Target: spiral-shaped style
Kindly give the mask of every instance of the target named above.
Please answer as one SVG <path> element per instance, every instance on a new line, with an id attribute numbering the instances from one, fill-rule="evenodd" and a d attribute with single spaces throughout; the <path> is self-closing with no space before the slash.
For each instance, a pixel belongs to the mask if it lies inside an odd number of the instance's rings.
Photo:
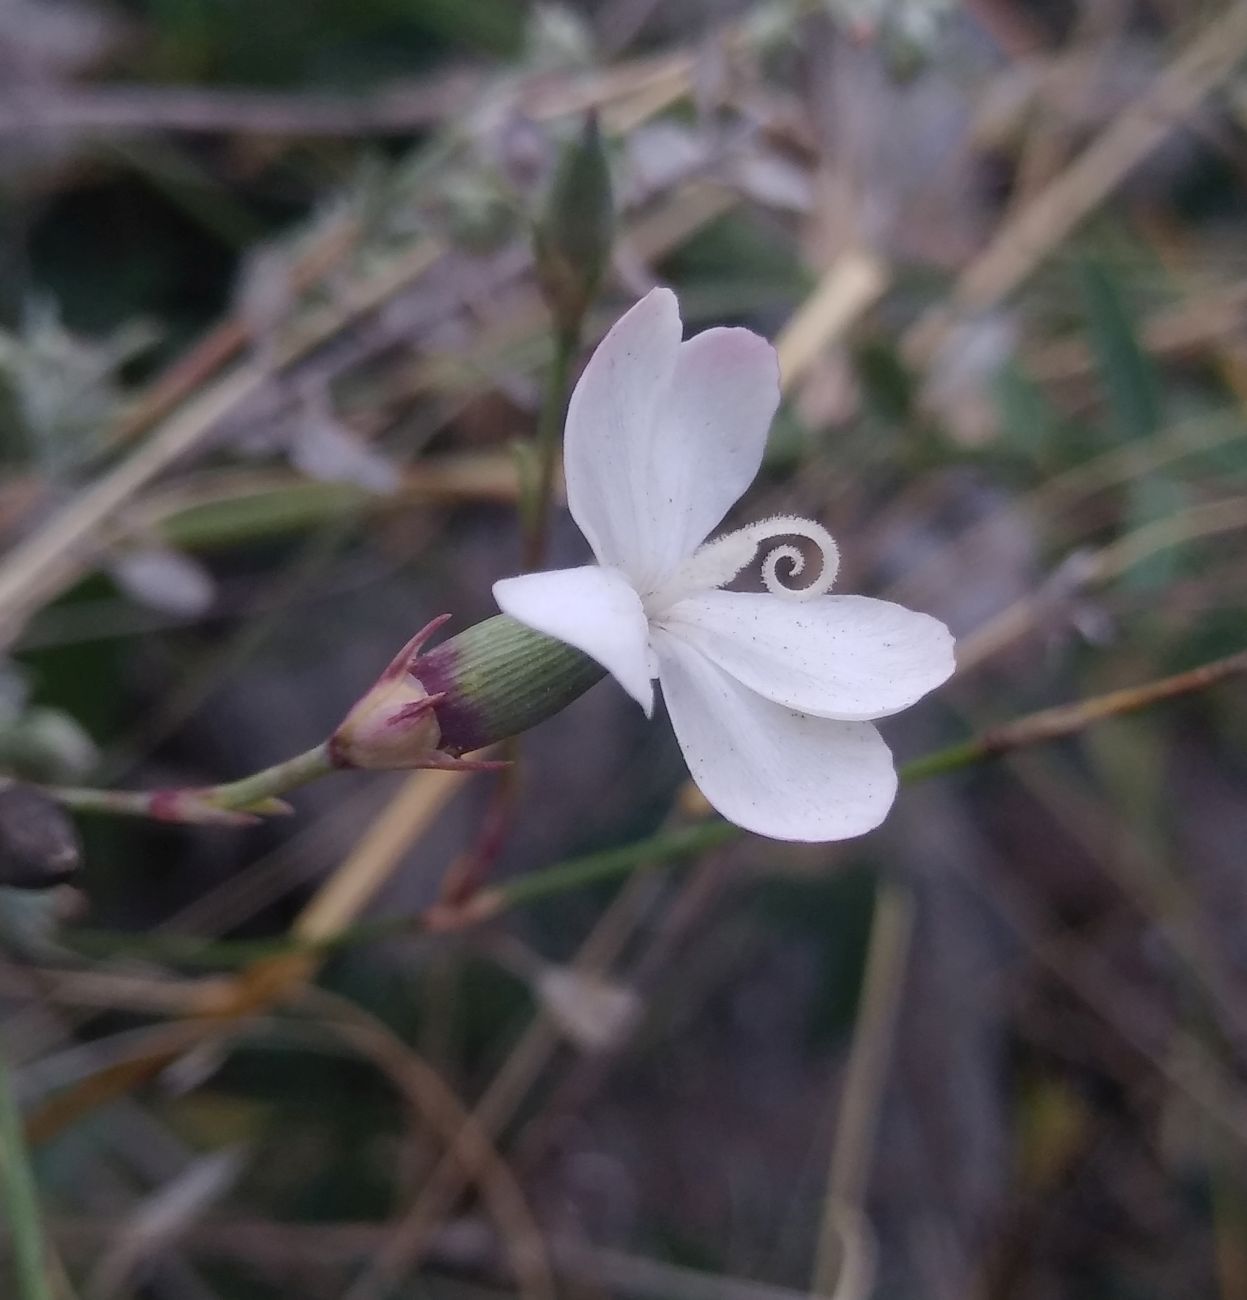
<path id="1" fill-rule="evenodd" d="M 751 546 L 750 560 L 761 550 L 765 550 L 762 560 L 762 581 L 768 592 L 787 598 L 806 600 L 825 593 L 833 586 L 839 564 L 839 550 L 829 532 L 814 521 L 795 516 L 777 516 L 745 526 L 729 535 L 733 540 L 748 541 Z M 784 536 L 802 537 L 813 544 L 819 555 L 819 569 L 813 580 L 800 586 L 790 585 L 792 579 L 800 577 L 806 570 L 806 556 L 796 545 L 784 542 L 766 548 L 772 540 Z M 786 561 L 789 567 L 786 576 L 780 577 L 779 566 Z"/>
<path id="2" fill-rule="evenodd" d="M 776 516 L 733 531 L 701 546 L 660 589 L 644 597 L 647 612 L 652 618 L 681 599 L 701 591 L 723 587 L 736 577 L 764 550 L 760 575 L 767 592 L 787 599 L 807 600 L 825 593 L 833 586 L 839 566 L 839 549 L 827 530 L 814 521 L 795 516 Z M 813 580 L 801 586 L 790 586 L 791 580 L 799 577 L 806 571 L 807 559 L 801 548 L 789 542 L 775 541 L 784 537 L 799 537 L 811 542 L 819 554 L 819 569 Z M 787 573 L 781 577 L 780 564 L 787 564 Z"/>

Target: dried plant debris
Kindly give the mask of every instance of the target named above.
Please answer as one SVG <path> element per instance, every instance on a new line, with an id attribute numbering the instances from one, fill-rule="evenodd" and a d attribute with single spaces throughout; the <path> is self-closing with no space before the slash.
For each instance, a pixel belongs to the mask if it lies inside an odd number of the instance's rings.
<path id="1" fill-rule="evenodd" d="M 8 781 L 0 785 L 0 886 L 28 890 L 49 889 L 73 879 L 81 865 L 81 849 L 73 821 L 58 803 L 34 787 Z"/>
<path id="2" fill-rule="evenodd" d="M 530 1300 L 577 1292 L 716 1300 L 874 1295 L 1242 1300 L 1247 1219 L 1247 910 L 1242 847 L 1247 840 L 1247 494 L 1245 205 L 1247 6 L 1237 0 L 606 0 L 534 5 L 363 0 L 0 0 L 0 975 L 0 1034 L 31 1146 L 54 1294 L 161 1300 L 358 1300 L 484 1287 Z M 870 774 L 861 753 L 828 775 L 731 704 L 744 690 L 810 736 L 850 688 L 843 645 L 799 603 L 712 638 L 714 609 L 780 598 L 756 558 L 729 581 L 724 551 L 621 582 L 620 551 L 587 568 L 619 501 L 653 499 L 654 513 L 619 513 L 636 552 L 663 545 L 678 497 L 708 493 L 760 385 L 727 350 L 677 431 L 662 360 L 751 335 L 774 343 L 781 388 L 765 451 L 695 530 L 711 541 L 804 520 L 772 579 L 834 537 L 840 566 L 827 600 L 930 615 L 956 634 L 956 673 L 903 711 L 896 622 L 860 656 L 884 743 L 907 773 L 880 828 L 836 843 L 784 844 L 726 827 L 689 782 L 690 717 L 679 676 L 719 674 L 690 747 L 709 794 L 791 832 L 786 799 L 821 819 Z M 585 634 L 650 704 L 650 644 L 688 602 L 648 720 L 589 655 L 498 615 L 492 587 L 527 567 L 572 573 L 551 636 Z M 683 309 L 653 367 L 654 321 L 611 364 L 602 337 L 660 285 Z M 644 614 L 645 641 L 595 608 L 584 575 Z M 663 390 L 648 444 L 629 442 L 627 415 Z M 431 619 L 440 629 L 417 659 L 394 652 Z M 586 466 L 574 430 L 589 418 L 601 435 Z M 744 770 L 725 801 L 714 776 Z"/>
<path id="3" fill-rule="evenodd" d="M 18 331 L 0 331 L 0 458 L 11 467 L 25 468 L 56 482 L 67 480 L 103 450 L 109 427 L 127 396 L 120 374 L 126 365 L 149 350 L 158 339 L 158 331 L 150 324 L 135 322 L 122 325 L 109 338 L 87 339 L 65 328 L 58 305 L 46 297 L 27 302 Z"/>

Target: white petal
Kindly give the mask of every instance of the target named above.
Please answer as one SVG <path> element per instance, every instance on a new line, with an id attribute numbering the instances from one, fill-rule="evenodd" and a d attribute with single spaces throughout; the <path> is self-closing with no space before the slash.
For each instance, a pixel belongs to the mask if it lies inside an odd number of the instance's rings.
<path id="1" fill-rule="evenodd" d="M 750 689 L 791 709 L 824 717 L 852 721 L 883 717 L 903 709 L 946 680 L 954 672 L 953 637 L 939 620 L 889 602 L 857 595 L 823 596 L 804 602 L 770 594 L 711 591 L 680 601 L 663 616 L 662 624 Z"/>
<path id="2" fill-rule="evenodd" d="M 610 672 L 650 716 L 654 709 L 647 622 L 638 595 L 618 570 L 592 566 L 528 574 L 498 581 L 492 588 L 499 607 L 507 614 L 531 628 L 562 641 L 590 656 Z"/>
<path id="3" fill-rule="evenodd" d="M 774 839 L 825 842 L 863 834 L 882 822 L 895 796 L 897 781 L 889 750 L 872 724 L 831 720 L 794 712 L 755 694 L 679 638 L 656 628 L 652 637 L 659 656 L 662 689 L 680 746 L 699 789 L 724 817 L 747 829 Z"/>
<path id="4" fill-rule="evenodd" d="M 657 288 L 635 305 L 607 334 L 587 365 L 569 403 L 564 452 L 569 508 L 602 564 L 623 568 L 641 591 L 653 590 L 704 540 L 756 476 L 779 397 L 779 373 L 775 351 L 764 339 L 742 328 L 711 329 L 681 344 L 681 324 L 675 295 Z"/>
<path id="5" fill-rule="evenodd" d="M 569 401 L 564 440 L 564 456 L 568 504 L 572 515 L 602 564 L 632 570 L 634 562 L 644 558 L 639 544 L 651 518 L 655 450 L 653 442 L 659 404 L 667 393 L 679 354 L 682 327 L 675 295 L 666 289 L 654 289 L 613 325 L 588 362 Z"/>
<path id="6" fill-rule="evenodd" d="M 716 328 L 701 333 L 681 345 L 668 395 L 659 408 L 649 484 L 650 520 L 642 538 L 646 560 L 646 576 L 654 584 L 666 577 L 703 542 L 755 479 L 762 461 L 770 425 L 780 399 L 778 359 L 773 346 L 757 335 L 742 328 Z"/>

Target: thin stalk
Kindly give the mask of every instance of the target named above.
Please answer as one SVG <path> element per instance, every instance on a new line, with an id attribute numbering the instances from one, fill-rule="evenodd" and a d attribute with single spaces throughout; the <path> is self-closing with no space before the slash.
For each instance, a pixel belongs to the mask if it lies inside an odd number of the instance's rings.
<path id="1" fill-rule="evenodd" d="M 1176 696 L 1198 692 L 1233 677 L 1247 674 L 1247 650 L 1166 678 L 1040 711 L 985 731 L 974 738 L 912 761 L 900 770 L 901 779 L 911 782 L 960 770 L 1020 748 L 1071 736 L 1106 718 L 1136 712 Z"/>
<path id="2" fill-rule="evenodd" d="M 1139 711 L 1178 696 L 1197 692 L 1237 676 L 1247 675 L 1246 650 L 1165 678 L 1037 712 L 987 730 L 977 736 L 915 759 L 899 768 L 900 780 L 909 783 L 969 768 L 1013 750 L 1072 736 L 1100 720 Z M 45 786 L 47 793 L 69 808 L 80 811 L 187 821 L 248 821 L 251 813 L 285 811 L 280 795 L 336 771 L 326 743 L 237 781 L 194 789 L 133 792 Z M 566 887 L 575 887 L 586 863 L 591 864 L 582 884 L 614 875 L 624 848 L 554 868 L 550 872 L 576 868 Z M 530 890 L 544 891 L 539 872 L 502 889 L 519 890 L 523 903 L 531 900 Z M 693 830 L 714 839 L 734 833 L 711 822 Z M 693 832 L 674 832 L 674 857 L 686 854 L 681 836 L 695 837 Z"/>
<path id="3" fill-rule="evenodd" d="M 47 1263 L 36 1190 L 29 1163 L 20 1114 L 6 1056 L 0 1049 L 0 1185 L 3 1189 L 4 1211 L 12 1244 L 15 1276 L 20 1300 L 53 1300 L 47 1273 Z"/>
<path id="4" fill-rule="evenodd" d="M 326 744 L 322 743 L 302 753 L 250 776 L 214 787 L 214 800 L 226 808 L 249 808 L 269 798 L 275 797 L 321 778 L 335 770 Z"/>
<path id="5" fill-rule="evenodd" d="M 868 951 L 832 1149 L 811 1289 L 814 1295 L 832 1298 L 870 1295 L 875 1271 L 875 1245 L 866 1211 L 869 1177 L 910 954 L 915 907 L 912 895 L 898 883 L 884 883 L 876 894 Z"/>
<path id="6" fill-rule="evenodd" d="M 583 314 L 573 324 L 555 328 L 552 355 L 547 373 L 535 437 L 537 471 L 531 499 L 521 506 L 520 516 L 523 526 L 523 567 L 526 572 L 540 568 L 545 555 L 562 428 L 568 402 L 571 365 L 580 343 Z M 441 897 L 447 904 L 465 903 L 480 891 L 509 834 L 519 796 L 519 735 L 507 737 L 501 752 L 507 764 L 493 790 L 475 846 L 454 863 L 441 884 Z"/>
<path id="7" fill-rule="evenodd" d="M 555 895 L 604 883 L 635 872 L 675 861 L 692 859 L 743 834 L 740 828 L 722 820 L 713 820 L 699 825 L 661 833 L 631 844 L 574 859 L 525 875 L 491 890 L 480 902 L 503 912 Z"/>
<path id="8" fill-rule="evenodd" d="M 523 906 L 575 890 L 608 883 L 671 863 L 692 859 L 743 834 L 738 827 L 719 819 L 660 834 L 620 847 L 570 859 L 503 884 L 475 892 L 460 908 L 441 904 L 420 913 L 374 919 L 317 939 L 298 936 L 269 939 L 204 940 L 188 935 L 133 935 L 101 930 L 76 929 L 63 936 L 82 954 L 107 956 L 120 953 L 189 966 L 238 966 L 285 956 L 325 954 L 407 934 L 442 932 L 467 928 Z"/>
<path id="9" fill-rule="evenodd" d="M 476 891 L 458 907 L 443 902 L 419 914 L 368 921 L 317 939 L 296 936 L 273 940 L 205 941 L 183 936 L 136 936 L 87 931 L 74 931 L 73 940 L 85 952 L 140 954 L 181 964 L 226 966 L 297 953 L 331 952 L 405 934 L 442 933 L 468 928 L 513 910 L 564 893 L 617 880 L 673 862 L 690 860 L 745 835 L 743 830 L 718 818 L 697 825 L 663 832 L 640 841 L 561 862 L 504 883 Z M 1076 734 L 1099 720 L 1145 709 L 1167 699 L 1201 690 L 1247 672 L 1247 650 L 1171 677 L 1031 714 L 902 765 L 899 776 L 906 785 L 977 766 L 1007 752 Z"/>
<path id="10" fill-rule="evenodd" d="M 545 554 L 556 470 L 561 442 L 560 435 L 569 398 L 571 364 L 579 351 L 581 330 L 578 322 L 574 327 L 556 329 L 553 341 L 553 353 L 548 370 L 535 439 L 537 471 L 532 507 L 527 522 L 523 561 L 526 572 L 540 568 Z"/>
<path id="11" fill-rule="evenodd" d="M 179 822 L 221 822 L 232 825 L 252 821 L 255 814 L 290 811 L 279 796 L 323 777 L 335 770 L 326 742 L 314 748 L 238 780 L 206 787 L 144 791 L 125 791 L 70 787 L 46 787 L 46 792 L 68 808 L 80 812 L 140 817 Z"/>

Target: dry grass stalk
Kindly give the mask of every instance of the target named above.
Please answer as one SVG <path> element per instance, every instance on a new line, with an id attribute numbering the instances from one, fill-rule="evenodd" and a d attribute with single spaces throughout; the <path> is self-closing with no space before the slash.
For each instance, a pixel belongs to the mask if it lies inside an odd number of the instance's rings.
<path id="1" fill-rule="evenodd" d="M 1107 199 L 1138 163 L 1153 150 L 1234 71 L 1247 51 L 1247 2 L 1235 0 L 1183 49 L 1140 98 L 1113 120 L 1063 171 L 1000 228 L 986 249 L 963 270 L 946 301 L 911 326 L 903 341 L 906 353 L 915 364 L 929 365 L 959 319 L 986 311 L 1000 302 L 1030 276 L 1090 212 Z"/>

